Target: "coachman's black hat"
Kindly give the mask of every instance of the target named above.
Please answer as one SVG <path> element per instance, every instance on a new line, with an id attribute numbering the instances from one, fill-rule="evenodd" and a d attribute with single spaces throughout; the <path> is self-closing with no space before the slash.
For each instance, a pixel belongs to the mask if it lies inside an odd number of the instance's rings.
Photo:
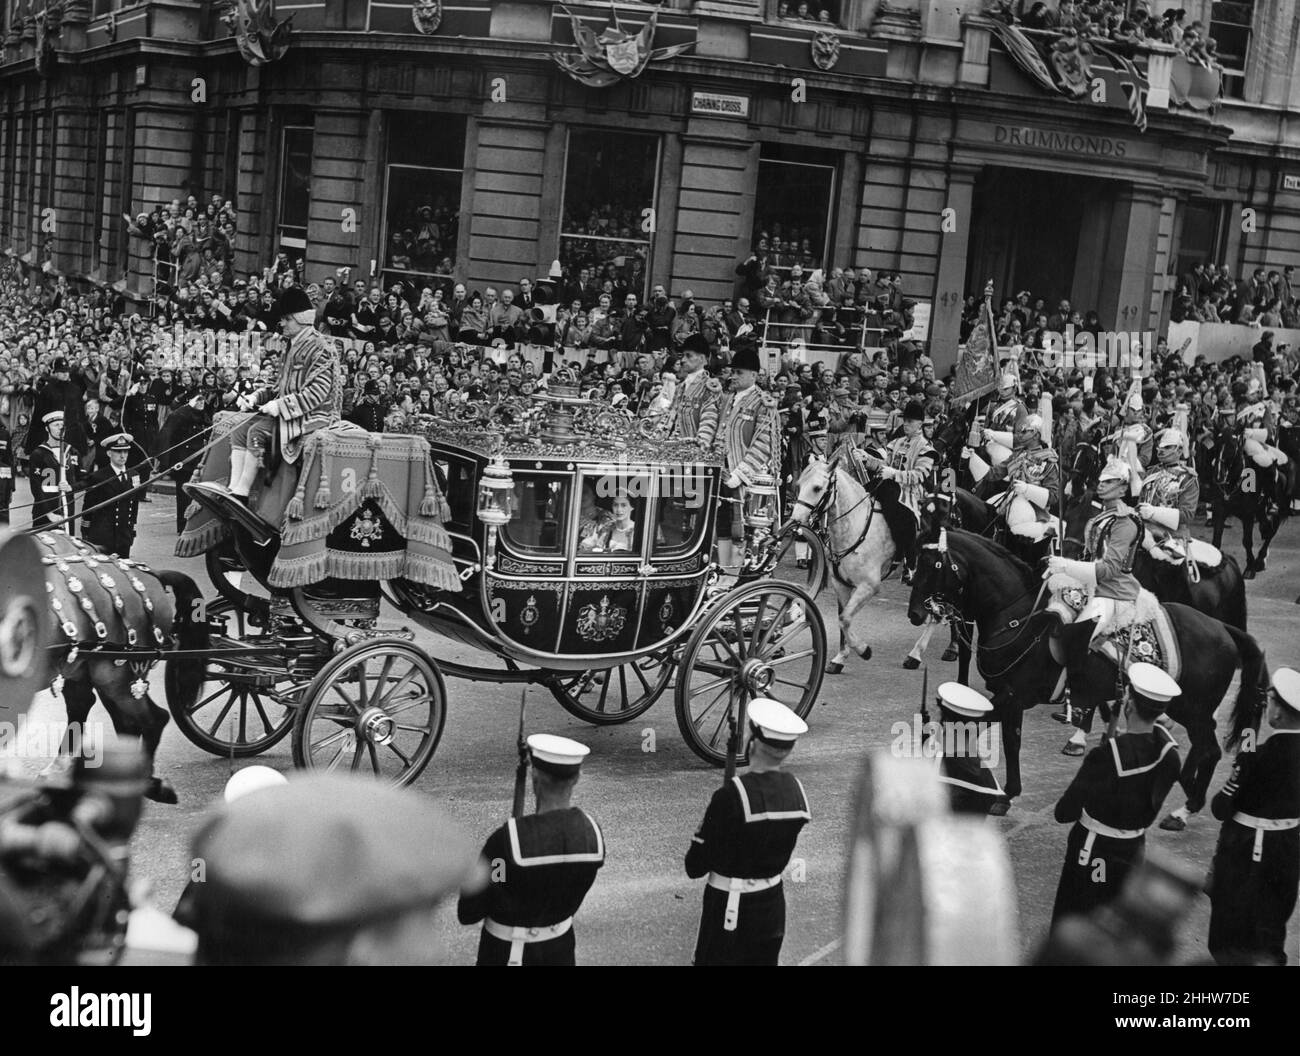
<path id="1" fill-rule="evenodd" d="M 738 339 L 732 343 L 732 352 L 730 365 L 733 370 L 746 370 L 758 373 L 761 368 L 757 348 L 753 341 L 745 339 Z"/>
<path id="2" fill-rule="evenodd" d="M 295 286 L 284 291 L 280 297 L 277 306 L 276 315 L 281 318 L 298 313 L 315 310 L 306 292 L 303 288 Z"/>
<path id="3" fill-rule="evenodd" d="M 911 400 L 906 406 L 903 416 L 904 420 L 920 421 L 924 421 L 925 417 L 925 412 L 923 403 L 919 400 Z"/>

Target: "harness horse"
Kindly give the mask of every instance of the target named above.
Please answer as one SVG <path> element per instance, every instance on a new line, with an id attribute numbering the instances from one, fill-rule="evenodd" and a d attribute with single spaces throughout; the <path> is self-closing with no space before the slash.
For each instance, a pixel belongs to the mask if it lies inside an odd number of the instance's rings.
<path id="1" fill-rule="evenodd" d="M 205 650 L 208 644 L 208 626 L 202 611 L 202 594 L 191 578 L 177 571 L 155 572 L 139 562 L 109 556 L 60 530 L 49 529 L 33 533 L 44 565 L 47 600 L 54 631 L 51 651 L 52 689 L 64 698 L 69 726 L 60 745 L 59 758 L 47 770 L 56 768 L 70 756 L 74 729 L 83 730 L 97 693 L 119 735 L 140 737 L 151 765 L 169 716 L 149 696 L 147 676 L 154 664 L 179 650 Z M 145 791 L 146 797 L 165 804 L 178 802 L 174 789 L 154 774 Z M 173 700 L 170 683 L 167 690 L 171 706 L 183 706 L 183 699 Z"/>

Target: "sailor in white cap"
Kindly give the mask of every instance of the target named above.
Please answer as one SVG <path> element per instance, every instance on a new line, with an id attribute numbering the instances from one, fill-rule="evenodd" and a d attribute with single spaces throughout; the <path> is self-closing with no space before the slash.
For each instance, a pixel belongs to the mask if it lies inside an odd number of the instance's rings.
<path id="1" fill-rule="evenodd" d="M 1288 922 L 1295 908 L 1300 880 L 1300 671 L 1280 667 L 1273 675 L 1267 715 L 1272 732 L 1260 746 L 1243 740 L 1229 781 L 1210 803 L 1213 815 L 1223 823 L 1212 866 L 1211 913 L 1208 941 L 1210 953 L 1219 964 L 1255 964 L 1286 965 L 1285 939 Z"/>
<path id="2" fill-rule="evenodd" d="M 990 413 L 987 426 L 982 432 L 982 439 L 990 464 L 999 465 L 1011 456 L 1016 432 L 1029 413 L 1026 406 L 1018 395 L 1019 381 L 1015 374 L 1008 372 L 1000 376 L 997 389 L 998 403 Z"/>
<path id="3" fill-rule="evenodd" d="M 808 725 L 790 709 L 776 700 L 758 697 L 748 704 L 749 764 L 746 774 L 735 776 L 715 792 L 685 857 L 685 868 L 689 878 L 707 877 L 694 960 L 695 965 L 777 965 L 785 931 L 785 902 L 781 875 L 788 865 L 802 827 L 812 819 L 806 796 L 800 781 L 781 766 Z"/>
<path id="4" fill-rule="evenodd" d="M 476 964 L 497 966 L 574 965 L 576 949 L 573 920 L 606 857 L 602 831 L 593 817 L 571 803 L 589 747 L 565 737 L 533 733 L 527 740 L 537 812 L 509 820 L 488 838 L 481 853 L 491 869 L 491 883 L 480 893 L 461 896 L 457 914 L 462 925 L 483 922 Z"/>
<path id="5" fill-rule="evenodd" d="M 1126 671 L 1130 689 L 1124 704 L 1125 731 L 1090 751 L 1054 809 L 1057 822 L 1073 822 L 1052 914 L 1053 924 L 1065 915 L 1086 913 L 1116 897 L 1130 871 L 1144 860 L 1145 832 L 1158 815 L 1164 800 L 1180 773 L 1180 760 L 1173 737 L 1157 720 L 1181 692 L 1176 682 L 1160 668 L 1147 663 L 1134 663 Z"/>
<path id="6" fill-rule="evenodd" d="M 1156 466 L 1143 479 L 1138 497 L 1137 510 L 1146 530 L 1142 544 L 1145 550 L 1154 558 L 1168 562 L 1182 563 L 1190 540 L 1190 528 L 1199 503 L 1199 482 L 1196 472 L 1185 464 L 1184 455 L 1187 445 L 1185 434 L 1179 429 L 1170 427 L 1162 430 L 1156 438 L 1155 448 Z M 1176 548 L 1171 551 L 1162 544 L 1175 540 Z"/>
<path id="7" fill-rule="evenodd" d="M 138 475 L 128 471 L 127 463 L 135 445 L 131 433 L 120 432 L 103 439 L 100 446 L 107 452 L 109 464 L 97 468 L 91 473 L 86 493 L 82 535 L 85 540 L 106 553 L 129 558 L 136 532 L 139 503 L 145 492 Z"/>
<path id="8" fill-rule="evenodd" d="M 29 479 L 33 497 L 32 512 L 32 528 L 37 529 L 54 525 L 63 527 L 70 532 L 74 531 L 76 507 L 74 491 L 79 481 L 80 461 L 78 452 L 64 440 L 65 411 L 53 410 L 43 415 L 41 420 L 45 428 L 45 440 L 30 455 Z"/>
<path id="9" fill-rule="evenodd" d="M 998 802 L 1005 799 L 1005 793 L 988 763 L 989 741 L 996 726 L 991 722 L 993 706 L 990 700 L 972 687 L 950 681 L 938 686 L 936 700 L 939 710 L 939 737 L 940 779 L 948 790 L 953 813 L 987 815 Z"/>

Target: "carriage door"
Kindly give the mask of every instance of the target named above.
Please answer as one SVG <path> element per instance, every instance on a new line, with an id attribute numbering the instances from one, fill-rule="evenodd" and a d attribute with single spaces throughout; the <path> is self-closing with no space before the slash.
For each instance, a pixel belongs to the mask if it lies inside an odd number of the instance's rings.
<path id="1" fill-rule="evenodd" d="M 651 485 L 654 479 L 649 470 L 620 465 L 587 468 L 580 474 L 576 541 L 569 601 L 560 646 L 562 654 L 605 655 L 628 652 L 635 646 L 641 614 Z"/>
<path id="2" fill-rule="evenodd" d="M 657 471 L 651 514 L 654 530 L 649 549 L 649 564 L 653 570 L 647 585 L 637 646 L 643 649 L 671 637 L 689 620 L 694 612 L 706 579 L 713 534 L 711 530 L 716 501 L 713 489 L 714 471 L 702 466 L 681 465 L 660 467 Z"/>

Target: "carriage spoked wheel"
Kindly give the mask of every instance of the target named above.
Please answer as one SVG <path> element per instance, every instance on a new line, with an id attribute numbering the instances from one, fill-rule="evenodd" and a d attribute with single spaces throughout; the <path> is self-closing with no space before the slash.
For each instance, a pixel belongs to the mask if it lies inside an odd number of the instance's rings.
<path id="1" fill-rule="evenodd" d="M 446 693 L 443 678 L 433 661 L 413 643 L 400 638 L 377 638 L 356 644 L 327 661 L 299 700 L 293 734 L 293 759 L 298 767 L 323 771 L 356 771 L 398 786 L 412 783 L 428 764 L 441 737 L 446 715 Z"/>
<path id="2" fill-rule="evenodd" d="M 614 668 L 588 671 L 575 675 L 558 675 L 548 683 L 548 687 L 562 707 L 577 718 L 595 725 L 613 725 L 629 721 L 641 715 L 655 703 L 667 688 L 674 669 L 674 650 L 666 649 Z"/>
<path id="3" fill-rule="evenodd" d="M 288 734 L 293 726 L 296 700 L 306 683 L 301 677 L 296 677 L 279 662 L 263 666 L 215 660 L 207 666 L 204 684 L 194 703 L 185 707 L 173 707 L 172 714 L 177 727 L 191 743 L 216 756 L 243 758 L 260 754 L 275 746 Z"/>
<path id="4" fill-rule="evenodd" d="M 699 623 L 683 650 L 675 691 L 676 717 L 684 739 L 697 755 L 716 766 L 725 763 L 731 723 L 742 703 L 761 696 L 780 700 L 802 717 L 807 717 L 820 689 L 827 650 L 825 623 L 810 593 L 799 585 L 776 580 L 765 580 L 741 585 L 722 597 Z"/>

